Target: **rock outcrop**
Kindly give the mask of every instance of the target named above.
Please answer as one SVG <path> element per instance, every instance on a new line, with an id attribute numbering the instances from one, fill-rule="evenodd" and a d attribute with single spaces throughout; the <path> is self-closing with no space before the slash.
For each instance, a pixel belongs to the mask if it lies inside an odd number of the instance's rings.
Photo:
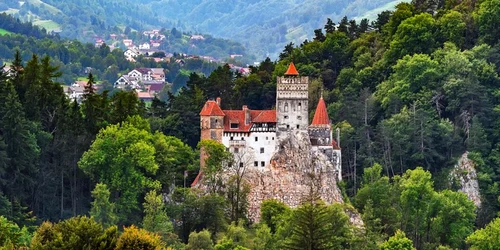
<path id="1" fill-rule="evenodd" d="M 267 199 L 275 199 L 284 203 L 293 208 L 301 204 L 304 198 L 310 195 L 312 187 L 328 205 L 334 202 L 343 202 L 340 190 L 337 185 L 337 174 L 334 167 L 325 155 L 320 152 L 311 150 L 311 146 L 308 134 L 304 132 L 296 131 L 290 134 L 286 139 L 280 142 L 278 151 L 274 153 L 270 165 L 263 169 L 250 169 L 245 176 L 245 180 L 250 184 L 251 190 L 248 197 L 249 201 L 248 215 L 253 221 L 258 221 L 260 217 L 260 206 L 263 201 Z"/>
<path id="2" fill-rule="evenodd" d="M 468 151 L 462 155 L 457 164 L 451 172 L 451 179 L 454 184 L 458 186 L 459 190 L 457 191 L 465 193 L 470 200 L 473 201 L 476 207 L 481 207 L 481 202 L 480 191 L 474 162 L 468 158 Z"/>

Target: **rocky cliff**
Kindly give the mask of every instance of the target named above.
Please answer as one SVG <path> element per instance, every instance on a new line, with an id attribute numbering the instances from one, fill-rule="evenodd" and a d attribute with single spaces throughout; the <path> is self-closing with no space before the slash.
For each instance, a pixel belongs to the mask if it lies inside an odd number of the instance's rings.
<path id="1" fill-rule="evenodd" d="M 312 150 L 308 134 L 306 132 L 294 131 L 287 138 L 279 143 L 279 150 L 275 152 L 270 163 L 264 168 L 256 168 L 251 166 L 246 169 L 243 178 L 251 187 L 248 197 L 249 206 L 248 209 L 248 216 L 253 221 L 259 221 L 260 217 L 260 206 L 263 201 L 269 199 L 275 199 L 284 203 L 293 208 L 301 204 L 304 198 L 310 195 L 312 189 L 319 194 L 322 199 L 328 204 L 335 202 L 343 202 L 340 190 L 337 185 L 337 173 L 333 165 L 323 153 Z M 227 179 L 234 174 L 230 169 L 223 175 L 222 179 Z M 194 187 L 204 189 L 203 178 L 196 183 Z M 351 216 L 355 222 L 358 218 Z"/>
<path id="2" fill-rule="evenodd" d="M 480 191 L 474 162 L 468 158 L 468 151 L 462 155 L 462 156 L 457 163 L 451 173 L 451 179 L 454 185 L 458 186 L 459 190 L 457 191 L 465 193 L 470 200 L 473 201 L 476 207 L 481 207 L 481 202 Z"/>
<path id="3" fill-rule="evenodd" d="M 250 183 L 251 189 L 249 196 L 249 216 L 253 221 L 258 221 L 260 217 L 260 206 L 262 202 L 267 199 L 275 199 L 284 203 L 293 208 L 301 204 L 302 200 L 309 195 L 312 187 L 328 205 L 334 202 L 343 202 L 340 190 L 337 185 L 337 174 L 334 167 L 325 155 L 319 152 L 311 150 L 311 146 L 308 134 L 304 132 L 295 131 L 279 144 L 279 149 L 272 157 L 271 164 L 262 170 L 256 169 L 250 169 L 245 176 L 246 181 Z"/>

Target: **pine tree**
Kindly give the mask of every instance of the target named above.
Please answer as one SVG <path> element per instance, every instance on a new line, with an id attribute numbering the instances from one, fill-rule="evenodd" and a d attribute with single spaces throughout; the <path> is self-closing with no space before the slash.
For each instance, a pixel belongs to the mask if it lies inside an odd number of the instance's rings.
<path id="1" fill-rule="evenodd" d="M 115 213 L 115 204 L 109 201 L 110 196 L 110 192 L 106 184 L 98 183 L 92 192 L 92 196 L 94 200 L 92 204 L 90 212 L 90 216 L 96 221 L 102 224 L 105 228 L 109 227 L 113 225 L 117 222 L 117 217 Z"/>
<path id="2" fill-rule="evenodd" d="M 329 33 L 333 33 L 334 32 L 336 28 L 334 22 L 329 18 L 327 18 L 327 23 L 326 23 L 324 28 L 327 34 Z"/>
<path id="3" fill-rule="evenodd" d="M 326 205 L 321 200 L 317 192 L 311 187 L 310 195 L 300 207 L 295 210 L 292 217 L 293 222 L 292 232 L 291 236 L 285 244 L 285 249 L 308 250 L 315 250 L 328 249 L 329 241 L 330 237 L 328 229 L 328 210 Z"/>
<path id="4" fill-rule="evenodd" d="M 5 144 L 7 144 L 6 150 L 7 156 L 10 160 L 8 166 L 5 170 L 5 174 L 0 175 L 0 181 L 1 189 L 9 198 L 16 197 L 25 203 L 33 193 L 37 171 L 36 160 L 39 154 L 39 148 L 35 137 L 30 131 L 22 109 L 22 106 L 13 85 L 3 77 L 4 79 L 0 79 L 0 103 L 4 104 L 0 106 L 0 135 L 3 136 Z"/>
<path id="5" fill-rule="evenodd" d="M 145 215 L 143 219 L 143 228 L 151 232 L 157 233 L 163 236 L 169 233 L 173 232 L 173 226 L 166 212 L 165 207 L 161 194 L 157 194 L 156 190 L 152 190 L 146 195 L 144 205 L 143 203 Z"/>

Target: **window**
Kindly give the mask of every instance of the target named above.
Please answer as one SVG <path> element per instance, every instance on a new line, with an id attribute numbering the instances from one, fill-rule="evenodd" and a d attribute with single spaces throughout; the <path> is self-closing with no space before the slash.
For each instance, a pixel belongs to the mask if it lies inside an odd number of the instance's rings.
<path id="1" fill-rule="evenodd" d="M 254 161 L 254 166 L 257 167 L 258 167 L 258 161 Z"/>
<path id="2" fill-rule="evenodd" d="M 289 117 L 288 116 L 284 116 L 284 119 L 288 119 Z"/>
<path id="3" fill-rule="evenodd" d="M 284 110 L 284 112 L 288 112 L 288 103 L 285 103 Z"/>
<path id="4" fill-rule="evenodd" d="M 241 140 L 244 141 L 244 137 L 242 137 Z"/>
<path id="5" fill-rule="evenodd" d="M 230 141 L 233 141 L 235 139 L 232 137 L 230 137 Z"/>
<path id="6" fill-rule="evenodd" d="M 267 138 L 266 136 L 266 140 L 269 140 L 268 136 Z"/>
<path id="7" fill-rule="evenodd" d="M 297 116 L 297 119 L 300 120 L 303 118 L 301 116 Z"/>
<path id="8" fill-rule="evenodd" d="M 272 141 L 273 140 L 276 138 L 272 137 Z"/>
<path id="9" fill-rule="evenodd" d="M 239 152 L 239 148 L 234 148 L 234 153 L 238 153 Z"/>
<path id="10" fill-rule="evenodd" d="M 297 124 L 296 127 L 298 130 L 300 126 Z"/>
<path id="11" fill-rule="evenodd" d="M 230 126 L 231 129 L 237 129 L 239 125 L 238 123 L 231 123 Z"/>
<path id="12" fill-rule="evenodd" d="M 255 137 L 255 141 L 257 142 L 258 141 L 258 137 Z"/>
<path id="13" fill-rule="evenodd" d="M 260 149 L 260 153 L 263 154 L 264 152 L 264 148 L 262 146 Z"/>
<path id="14" fill-rule="evenodd" d="M 287 125 L 287 129 L 291 128 L 290 127 L 290 125 Z"/>
<path id="15" fill-rule="evenodd" d="M 298 103 L 298 107 L 300 110 L 301 106 L 301 102 Z"/>
<path id="16" fill-rule="evenodd" d="M 243 162 L 240 162 L 239 165 L 240 168 L 243 168 L 244 165 Z"/>
<path id="17" fill-rule="evenodd" d="M 265 162 L 263 161 L 261 161 L 261 166 L 264 167 L 265 167 Z"/>

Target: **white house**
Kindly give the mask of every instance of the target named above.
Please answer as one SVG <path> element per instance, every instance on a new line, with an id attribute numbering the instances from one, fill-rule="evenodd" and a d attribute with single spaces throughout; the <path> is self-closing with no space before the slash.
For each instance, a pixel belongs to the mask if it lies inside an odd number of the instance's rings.
<path id="1" fill-rule="evenodd" d="M 149 43 L 144 43 L 139 45 L 139 50 L 147 50 L 151 49 L 151 47 Z"/>

